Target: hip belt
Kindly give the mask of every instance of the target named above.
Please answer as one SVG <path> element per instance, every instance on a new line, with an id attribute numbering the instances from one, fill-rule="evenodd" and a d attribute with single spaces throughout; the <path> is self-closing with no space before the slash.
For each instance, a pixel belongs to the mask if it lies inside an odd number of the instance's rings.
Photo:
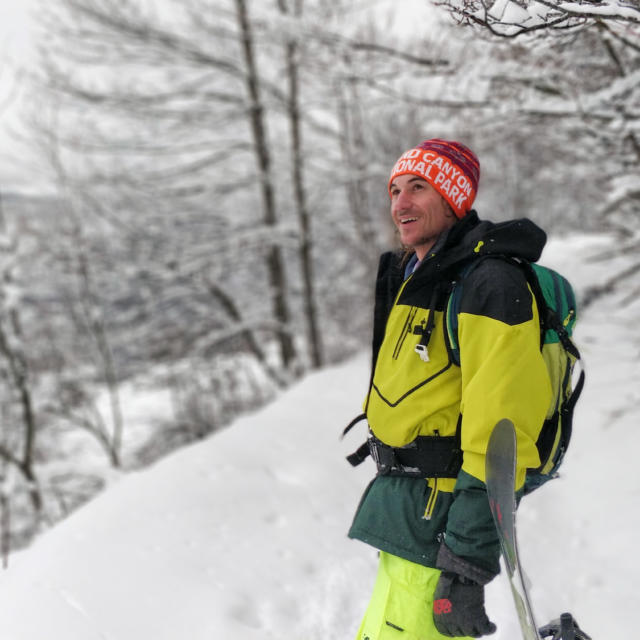
<path id="1" fill-rule="evenodd" d="M 458 435 L 445 437 L 437 436 L 419 436 L 411 443 L 403 447 L 392 447 L 384 443 L 371 434 L 367 441 L 355 452 L 346 458 L 354 467 L 363 462 L 369 454 L 376 463 L 379 475 L 386 475 L 433 478 L 456 478 L 462 466 L 462 452 Z"/>

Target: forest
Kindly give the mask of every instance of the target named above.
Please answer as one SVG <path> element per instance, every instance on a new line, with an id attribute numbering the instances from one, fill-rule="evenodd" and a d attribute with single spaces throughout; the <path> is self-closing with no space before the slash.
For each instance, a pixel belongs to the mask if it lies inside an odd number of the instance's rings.
<path id="1" fill-rule="evenodd" d="M 388 212 L 387 177 L 400 153 L 431 136 L 457 139 L 473 148 L 482 162 L 477 208 L 481 217 L 496 220 L 529 216 L 551 234 L 585 231 L 616 233 L 620 252 L 640 256 L 636 227 L 640 208 L 640 9 L 637 0 L 449 0 L 399 3 L 322 0 L 41 0 L 37 10 L 38 57 L 21 71 L 31 99 L 23 117 L 30 144 L 55 188 L 54 195 L 25 198 L 0 188 L 0 513 L 3 551 L 27 544 L 39 530 L 59 520 L 98 492 L 113 474 L 137 469 L 228 424 L 237 415 L 260 407 L 309 372 L 338 362 L 369 347 L 372 284 L 379 252 L 395 244 Z M 143 427 L 127 422 L 124 406 L 131 389 L 166 389 L 171 401 L 165 420 Z M 630 301 L 640 292 L 640 259 L 600 287 L 588 290 L 581 302 L 586 307 L 611 287 L 628 286 Z M 90 440 L 100 453 L 101 464 L 91 465 L 82 454 Z"/>

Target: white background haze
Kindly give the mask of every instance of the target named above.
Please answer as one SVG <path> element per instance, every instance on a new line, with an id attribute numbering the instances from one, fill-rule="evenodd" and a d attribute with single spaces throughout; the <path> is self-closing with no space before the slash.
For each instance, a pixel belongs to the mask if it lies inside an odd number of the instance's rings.
<path id="1" fill-rule="evenodd" d="M 33 159 L 28 147 L 24 142 L 24 127 L 19 117 L 24 103 L 28 98 L 25 94 L 24 69 L 27 62 L 33 56 L 32 22 L 31 18 L 32 0 L 22 0 L 15 2 L 8 0 L 0 0 L 0 188 L 31 190 L 33 183 Z"/>

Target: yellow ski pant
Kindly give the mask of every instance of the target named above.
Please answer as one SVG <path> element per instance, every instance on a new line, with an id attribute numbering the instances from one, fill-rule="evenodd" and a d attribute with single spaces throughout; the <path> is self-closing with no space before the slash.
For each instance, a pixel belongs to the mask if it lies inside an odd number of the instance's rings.
<path id="1" fill-rule="evenodd" d="M 423 566 L 384 552 L 380 552 L 379 567 L 373 593 L 355 640 L 446 640 L 447 636 L 440 634 L 434 626 L 432 615 L 433 596 L 440 573 L 439 570 Z"/>

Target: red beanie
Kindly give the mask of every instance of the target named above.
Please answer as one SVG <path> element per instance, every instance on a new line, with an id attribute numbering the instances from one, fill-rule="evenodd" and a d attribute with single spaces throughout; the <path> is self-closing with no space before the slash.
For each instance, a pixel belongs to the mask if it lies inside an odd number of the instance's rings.
<path id="1" fill-rule="evenodd" d="M 411 174 L 421 177 L 434 187 L 450 205 L 458 218 L 462 218 L 470 209 L 477 193 L 480 169 L 478 158 L 469 148 L 457 142 L 440 139 L 431 139 L 423 142 L 415 148 L 404 153 L 397 161 L 392 171 L 388 185 L 389 189 L 395 177 L 405 174 Z"/>

